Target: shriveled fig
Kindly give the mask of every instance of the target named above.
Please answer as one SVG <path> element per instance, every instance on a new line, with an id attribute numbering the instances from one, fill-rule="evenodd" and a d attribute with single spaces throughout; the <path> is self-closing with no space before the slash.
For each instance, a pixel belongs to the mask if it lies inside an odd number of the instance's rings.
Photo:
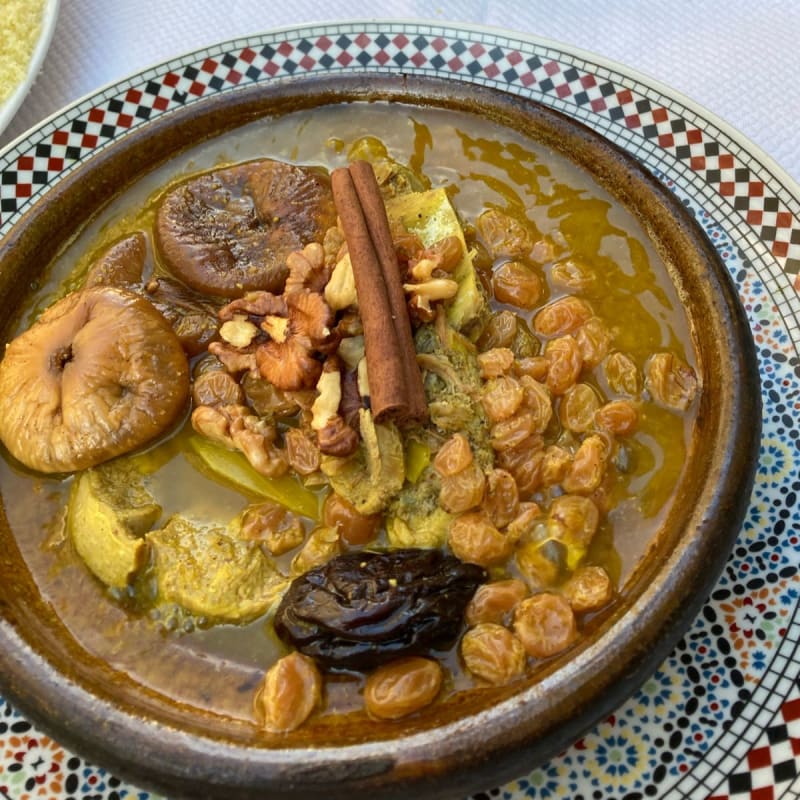
<path id="1" fill-rule="evenodd" d="M 147 243 L 145 235 L 139 230 L 111 244 L 90 266 L 84 285 L 88 288 L 96 286 L 111 286 L 119 288 L 127 288 L 141 281 L 147 255 Z"/>
<path id="2" fill-rule="evenodd" d="M 176 277 L 198 291 L 222 297 L 236 297 L 249 290 L 282 291 L 288 272 L 286 256 L 312 242 L 322 242 L 326 230 L 337 222 L 328 178 L 319 171 L 272 160 L 257 160 L 211 171 L 192 178 L 168 192 L 158 208 L 156 224 L 156 241 L 161 257 Z"/>
<path id="3" fill-rule="evenodd" d="M 147 237 L 140 231 L 136 231 L 114 242 L 96 258 L 89 268 L 84 287 L 104 286 L 127 289 L 145 297 L 162 313 L 178 336 L 187 354 L 191 357 L 202 353 L 217 335 L 218 327 L 217 313 L 221 301 L 214 301 L 167 275 L 152 273 L 152 262 Z"/>
<path id="4" fill-rule="evenodd" d="M 90 467 L 148 443 L 173 426 L 185 408 L 189 394 L 189 367 L 181 344 L 165 319 L 150 303 L 129 291 L 107 287 L 95 287 L 68 295 L 45 311 L 33 326 L 9 343 L 0 366 L 0 438 L 14 457 L 32 469 L 43 472 L 68 472 Z"/>

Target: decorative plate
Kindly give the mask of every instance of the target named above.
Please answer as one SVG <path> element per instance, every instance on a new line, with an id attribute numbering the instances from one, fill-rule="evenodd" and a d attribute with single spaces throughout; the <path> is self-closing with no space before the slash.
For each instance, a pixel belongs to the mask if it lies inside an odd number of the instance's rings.
<path id="1" fill-rule="evenodd" d="M 726 568 L 697 619 L 674 651 L 635 695 L 565 753 L 505 786 L 475 797 L 514 800 L 527 797 L 578 800 L 724 800 L 774 800 L 800 797 L 800 618 L 798 607 L 800 552 L 800 460 L 796 459 L 800 420 L 800 189 L 757 148 L 705 110 L 666 87 L 596 56 L 517 33 L 469 26 L 397 21 L 355 21 L 284 29 L 190 53 L 99 91 L 44 123 L 0 153 L 0 237 L 36 198 L 40 197 L 90 155 L 150 119 L 213 94 L 236 91 L 239 86 L 309 73 L 393 71 L 437 76 L 480 83 L 537 100 L 587 124 L 635 156 L 687 206 L 719 252 L 739 290 L 758 347 L 764 410 L 761 458 L 747 518 Z M 0 697 L 0 797 L 4 800 L 158 800 L 157 796 L 125 783 L 49 739 Z"/>
<path id="2" fill-rule="evenodd" d="M 39 34 L 31 53 L 25 76 L 21 82 L 0 106 L 0 133 L 6 128 L 13 118 L 37 77 L 51 42 L 57 21 L 60 0 L 45 0 L 42 11 Z"/>

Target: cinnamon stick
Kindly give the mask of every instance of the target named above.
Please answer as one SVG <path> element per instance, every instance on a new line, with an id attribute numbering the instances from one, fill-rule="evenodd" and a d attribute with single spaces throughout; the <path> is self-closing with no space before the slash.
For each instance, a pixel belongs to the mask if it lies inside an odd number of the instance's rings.
<path id="1" fill-rule="evenodd" d="M 416 359 L 416 353 L 406 299 L 400 275 L 400 269 L 384 202 L 371 163 L 357 159 L 350 164 L 349 170 L 368 225 L 371 238 L 380 262 L 392 312 L 392 318 L 401 352 L 409 407 L 408 414 L 413 421 L 421 421 L 427 418 L 427 406 L 421 374 Z"/>
<path id="2" fill-rule="evenodd" d="M 347 242 L 363 326 L 372 413 L 377 421 L 389 417 L 402 421 L 420 421 L 428 415 L 403 291 L 385 209 L 371 166 L 366 162 L 354 162 L 364 164 L 353 169 L 340 168 L 333 171 L 331 177 L 334 199 Z"/>

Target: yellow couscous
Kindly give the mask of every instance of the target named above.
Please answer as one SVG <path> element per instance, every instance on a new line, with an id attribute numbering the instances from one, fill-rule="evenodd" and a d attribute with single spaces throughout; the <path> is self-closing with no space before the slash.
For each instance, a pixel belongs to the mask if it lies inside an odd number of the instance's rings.
<path id="1" fill-rule="evenodd" d="M 40 33 L 45 0 L 0 0 L 0 106 L 6 101 L 25 78 L 30 60 Z"/>

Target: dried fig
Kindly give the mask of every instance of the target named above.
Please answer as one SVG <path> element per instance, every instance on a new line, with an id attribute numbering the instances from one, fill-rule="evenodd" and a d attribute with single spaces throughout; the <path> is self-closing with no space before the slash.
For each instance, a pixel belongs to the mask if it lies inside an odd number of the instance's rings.
<path id="1" fill-rule="evenodd" d="M 288 272 L 286 257 L 310 242 L 322 241 L 326 230 L 336 223 L 336 214 L 327 177 L 320 172 L 272 160 L 257 160 L 211 171 L 192 178 L 167 192 L 158 209 L 156 223 L 156 241 L 161 257 L 175 276 L 198 291 L 224 297 L 236 297 L 249 290 L 282 291 Z"/>
<path id="2" fill-rule="evenodd" d="M 170 428 L 185 409 L 189 394 L 189 367 L 178 338 L 159 312 L 145 299 L 121 289 L 98 287 L 68 295 L 45 311 L 36 323 L 9 344 L 0 367 L 0 438 L 15 458 L 34 470 L 45 472 L 67 472 L 87 468 L 146 444 Z"/>

